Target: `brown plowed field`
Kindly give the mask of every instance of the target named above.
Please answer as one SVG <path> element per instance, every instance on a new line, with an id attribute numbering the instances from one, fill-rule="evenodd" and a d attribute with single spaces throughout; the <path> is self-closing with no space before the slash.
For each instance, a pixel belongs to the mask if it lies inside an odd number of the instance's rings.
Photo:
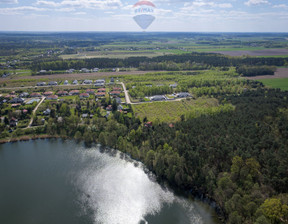
<path id="1" fill-rule="evenodd" d="M 249 51 L 244 51 L 238 50 L 240 51 L 210 51 L 210 53 L 218 53 L 230 56 L 241 56 L 245 55 L 254 56 L 275 56 L 288 55 L 288 49 L 267 49 L 263 50 L 259 50 Z"/>
<path id="2" fill-rule="evenodd" d="M 254 80 L 257 79 L 264 79 L 279 78 L 288 78 L 288 68 L 278 68 L 276 72 L 275 71 L 275 75 L 269 75 L 261 76 L 245 77 L 245 78 Z"/>

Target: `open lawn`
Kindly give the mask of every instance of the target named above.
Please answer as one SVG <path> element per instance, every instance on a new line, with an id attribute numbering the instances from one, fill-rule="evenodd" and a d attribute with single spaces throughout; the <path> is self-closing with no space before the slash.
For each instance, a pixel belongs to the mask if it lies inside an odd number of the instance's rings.
<path id="1" fill-rule="evenodd" d="M 184 99 L 180 101 L 166 102 L 161 102 L 145 103 L 132 106 L 135 115 L 141 119 L 145 117 L 150 121 L 155 122 L 175 122 L 180 120 L 182 114 L 186 117 L 197 117 L 204 114 L 211 114 L 227 110 L 233 110 L 233 106 L 229 104 L 224 105 L 219 105 L 218 100 L 213 98 L 199 98 L 195 100 L 188 100 Z"/>
<path id="2" fill-rule="evenodd" d="M 288 78 L 280 78 L 276 79 L 262 79 L 257 81 L 261 81 L 265 86 L 273 88 L 281 88 L 279 89 L 288 91 Z"/>

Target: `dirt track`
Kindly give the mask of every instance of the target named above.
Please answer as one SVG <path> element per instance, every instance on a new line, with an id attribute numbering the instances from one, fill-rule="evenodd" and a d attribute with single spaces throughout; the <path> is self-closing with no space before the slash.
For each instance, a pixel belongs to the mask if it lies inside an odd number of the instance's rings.
<path id="1" fill-rule="evenodd" d="M 275 75 L 257 76 L 251 77 L 245 77 L 245 78 L 253 80 L 258 79 L 264 79 L 279 78 L 288 78 L 288 68 L 278 68 L 276 72 L 275 71 Z"/>
<path id="2" fill-rule="evenodd" d="M 129 71 L 125 72 L 104 72 L 86 73 L 82 73 L 62 74 L 45 75 L 29 76 L 24 76 L 12 78 L 15 80 L 20 79 L 47 79 L 47 78 L 52 80 L 61 79 L 73 80 L 75 79 L 79 80 L 88 79 L 96 79 L 102 77 L 106 77 L 110 76 L 111 77 L 117 77 L 123 75 L 131 75 L 133 74 L 138 75 L 145 74 L 151 72 L 156 72 L 154 71 Z M 6 79 L 9 80 L 9 78 Z"/>
<path id="3" fill-rule="evenodd" d="M 242 50 L 236 51 L 210 51 L 210 53 L 218 53 L 230 56 L 241 56 L 245 55 L 254 56 L 267 56 L 284 55 L 288 55 L 288 49 L 267 49 L 263 50 L 247 51 L 240 51 Z"/>

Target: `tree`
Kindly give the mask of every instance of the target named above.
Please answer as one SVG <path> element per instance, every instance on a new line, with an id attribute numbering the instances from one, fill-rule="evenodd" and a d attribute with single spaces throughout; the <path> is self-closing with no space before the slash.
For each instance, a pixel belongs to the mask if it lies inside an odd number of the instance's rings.
<path id="1" fill-rule="evenodd" d="M 272 198 L 268 199 L 267 198 L 261 206 L 264 216 L 271 220 L 271 222 L 277 224 L 275 223 L 283 222 L 288 223 L 288 207 L 286 204 L 282 204 L 280 199 Z"/>

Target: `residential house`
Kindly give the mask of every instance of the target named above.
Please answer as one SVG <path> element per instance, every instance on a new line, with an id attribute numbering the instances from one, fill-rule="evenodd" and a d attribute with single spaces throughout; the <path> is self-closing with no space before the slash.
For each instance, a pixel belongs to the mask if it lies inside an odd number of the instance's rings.
<path id="1" fill-rule="evenodd" d="M 170 84 L 169 87 L 176 88 L 177 86 L 176 82 L 175 84 Z"/>
<path id="2" fill-rule="evenodd" d="M 176 93 L 176 97 L 181 98 L 191 97 L 191 94 L 187 92 L 181 92 L 177 94 Z"/>
<path id="3" fill-rule="evenodd" d="M 99 70 L 99 68 L 95 68 L 94 67 L 93 72 L 98 72 Z"/>
<path id="4" fill-rule="evenodd" d="M 78 85 L 78 82 L 79 81 L 75 80 L 71 83 L 74 85 Z"/>
<path id="5" fill-rule="evenodd" d="M 101 88 L 96 91 L 98 92 L 106 92 L 106 89 L 105 88 Z"/>
<path id="6" fill-rule="evenodd" d="M 46 73 L 48 71 L 44 70 L 40 70 L 39 73 Z"/>
<path id="7" fill-rule="evenodd" d="M 71 90 L 69 93 L 69 95 L 79 95 L 80 94 L 79 90 Z"/>
<path id="8" fill-rule="evenodd" d="M 50 95 L 45 98 L 48 100 L 57 100 L 58 98 L 58 96 L 56 95 Z"/>
<path id="9" fill-rule="evenodd" d="M 152 97 L 149 99 L 152 101 L 162 101 L 167 99 L 162 95 L 157 95 Z"/>
<path id="10" fill-rule="evenodd" d="M 50 115 L 51 111 L 48 107 L 44 112 L 43 110 L 43 115 L 47 116 Z"/>
<path id="11" fill-rule="evenodd" d="M 90 71 L 90 70 L 86 68 L 82 68 L 80 71 L 84 73 L 89 73 Z"/>
<path id="12" fill-rule="evenodd" d="M 68 80 L 65 80 L 63 84 L 66 85 L 70 84 L 69 83 Z"/>
<path id="13" fill-rule="evenodd" d="M 85 80 L 84 79 L 83 84 L 92 84 L 92 80 Z"/>
<path id="14" fill-rule="evenodd" d="M 109 94 L 112 96 L 118 96 L 122 93 L 119 91 L 111 91 Z"/>
<path id="15" fill-rule="evenodd" d="M 146 127 L 152 127 L 152 122 L 147 122 L 143 125 Z"/>
<path id="16" fill-rule="evenodd" d="M 106 108 L 107 111 L 112 111 L 112 105 L 108 105 Z"/>
<path id="17" fill-rule="evenodd" d="M 9 103 L 16 104 L 20 103 L 20 104 L 24 103 L 24 99 L 20 98 L 13 98 L 13 99 L 9 101 Z"/>
<path id="18" fill-rule="evenodd" d="M 45 92 L 42 94 L 47 97 L 47 96 L 52 95 L 53 95 L 53 92 L 49 91 Z"/>
<path id="19" fill-rule="evenodd" d="M 53 86 L 53 85 L 57 85 L 59 84 L 55 81 L 50 81 L 48 84 L 48 85 Z"/>
<path id="20" fill-rule="evenodd" d="M 46 82 L 39 82 L 38 81 L 37 86 L 46 86 Z"/>
<path id="21" fill-rule="evenodd" d="M 9 122 L 10 127 L 16 127 L 18 123 L 18 120 L 16 118 L 12 117 Z"/>
<path id="22" fill-rule="evenodd" d="M 41 100 L 39 99 L 32 99 L 27 102 L 25 103 L 29 105 L 35 103 L 33 102 L 37 102 L 37 103 Z"/>
<path id="23" fill-rule="evenodd" d="M 119 87 L 113 87 L 113 91 L 120 91 L 123 90 Z"/>
<path id="24" fill-rule="evenodd" d="M 88 89 L 87 88 L 86 93 L 94 95 L 95 93 L 96 92 L 92 89 Z"/>
<path id="25" fill-rule="evenodd" d="M 96 86 L 104 86 L 105 84 L 105 79 L 99 79 L 95 81 L 94 84 Z"/>
<path id="26" fill-rule="evenodd" d="M 31 99 L 33 97 L 41 97 L 43 96 L 39 93 L 31 93 L 30 95 Z"/>
<path id="27" fill-rule="evenodd" d="M 11 104 L 11 107 L 14 108 L 21 106 L 21 104 L 19 103 L 14 103 L 16 104 Z"/>
<path id="28" fill-rule="evenodd" d="M 95 95 L 98 97 L 103 97 L 107 94 L 104 92 L 97 92 Z"/>
<path id="29" fill-rule="evenodd" d="M 30 95 L 28 94 L 30 93 L 24 92 L 20 94 L 19 97 L 22 98 L 26 98 Z"/>
<path id="30" fill-rule="evenodd" d="M 115 99 L 117 104 L 121 104 L 122 103 L 121 98 L 117 97 Z"/>
<path id="31" fill-rule="evenodd" d="M 79 95 L 81 99 L 85 98 L 89 98 L 89 94 L 87 93 L 82 93 Z"/>
<path id="32" fill-rule="evenodd" d="M 67 96 L 68 94 L 68 92 L 66 91 L 58 91 L 57 94 L 59 96 Z"/>

